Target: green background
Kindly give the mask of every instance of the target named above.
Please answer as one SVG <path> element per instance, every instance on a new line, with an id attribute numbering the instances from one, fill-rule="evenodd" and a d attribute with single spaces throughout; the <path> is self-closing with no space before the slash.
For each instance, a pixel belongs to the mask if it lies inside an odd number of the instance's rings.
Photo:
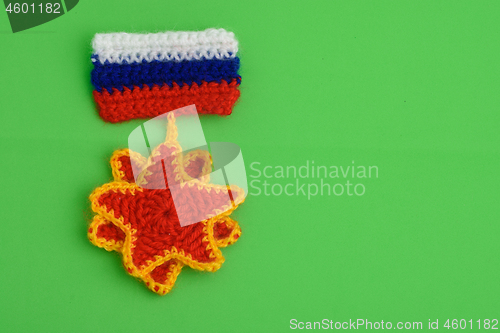
<path id="1" fill-rule="evenodd" d="M 499 1 L 245 1 L 82 1 L 70 12 L 46 24 L 13 35 L 6 14 L 0 14 L 0 84 L 1 102 L 0 143 L 2 177 L 0 196 L 0 330 L 4 332 L 148 332 L 227 332 L 288 331 L 292 318 L 302 321 L 365 319 L 372 321 L 423 321 L 425 329 L 429 319 L 477 319 L 500 318 L 499 195 L 499 10 Z M 124 272 L 119 256 L 91 245 L 85 233 L 91 217 L 88 196 L 94 188 L 112 179 L 108 162 L 113 150 L 126 147 L 128 135 L 141 121 L 107 125 L 97 116 L 91 93 L 91 39 L 96 32 L 154 32 L 170 30 L 201 30 L 218 26 L 235 32 L 240 44 L 242 95 L 231 117 L 206 116 L 201 119 L 208 141 L 232 141 L 241 147 L 249 175 L 252 161 L 271 166 L 303 165 L 309 160 L 318 165 L 377 165 L 380 178 L 365 180 L 366 192 L 364 196 L 275 196 L 252 196 L 232 215 L 242 225 L 243 235 L 237 243 L 223 250 L 226 261 L 216 274 L 183 269 L 172 292 L 161 298 Z M 283 185 L 295 179 L 270 179 Z"/>

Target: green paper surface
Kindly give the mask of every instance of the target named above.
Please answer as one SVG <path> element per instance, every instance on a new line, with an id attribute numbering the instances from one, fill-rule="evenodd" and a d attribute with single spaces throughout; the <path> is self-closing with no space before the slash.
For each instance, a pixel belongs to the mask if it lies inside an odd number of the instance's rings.
<path id="1" fill-rule="evenodd" d="M 367 320 L 373 322 L 422 322 L 424 331 L 437 319 L 441 331 L 447 319 L 471 320 L 477 331 L 477 319 L 500 319 L 499 131 L 500 33 L 499 1 L 216 1 L 108 1 L 82 0 L 69 12 L 45 24 L 13 34 L 6 13 L 0 14 L 0 86 L 1 102 L 0 141 L 2 184 L 0 195 L 0 332 L 289 332 L 292 318 L 300 322 Z M 114 150 L 126 147 L 129 133 L 143 122 L 138 120 L 120 124 L 105 124 L 96 113 L 90 80 L 91 39 L 96 32 L 157 32 L 171 30 L 202 30 L 212 27 L 233 31 L 240 43 L 242 94 L 230 117 L 205 116 L 201 118 L 207 141 L 231 141 L 241 147 L 249 179 L 263 191 L 259 196 L 252 187 L 246 201 L 233 214 L 244 232 L 237 243 L 222 250 L 226 260 L 219 271 L 207 274 L 184 267 L 171 293 L 161 298 L 125 272 L 118 255 L 93 246 L 85 236 L 92 214 L 88 197 L 94 188 L 112 180 L 108 161 Z M 321 178 L 275 178 L 280 167 L 316 166 L 339 167 L 340 177 L 322 179 L 329 184 L 364 184 L 364 195 L 307 195 L 308 184 L 321 184 Z M 343 177 L 340 169 L 354 166 L 377 166 L 378 178 Z M 272 195 L 289 183 L 294 195 Z M 305 195 L 296 192 L 296 183 L 305 184 Z M 267 175 L 254 178 L 268 165 Z M 264 192 L 263 181 L 268 181 L 268 196 Z"/>

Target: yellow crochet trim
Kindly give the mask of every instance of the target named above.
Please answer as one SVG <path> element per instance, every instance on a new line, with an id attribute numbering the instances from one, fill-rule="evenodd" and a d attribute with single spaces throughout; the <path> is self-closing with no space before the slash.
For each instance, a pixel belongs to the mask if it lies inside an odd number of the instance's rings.
<path id="1" fill-rule="evenodd" d="M 95 245 L 102 248 L 106 249 L 108 251 L 120 251 L 123 246 L 123 241 L 108 240 L 102 237 L 98 237 L 97 234 L 99 227 L 109 224 L 110 222 L 99 215 L 95 215 L 90 225 L 89 230 L 93 230 L 88 233 L 88 237 L 91 242 Z"/>
<path id="2" fill-rule="evenodd" d="M 224 216 L 215 223 L 224 223 L 227 225 L 232 227 L 232 230 L 230 234 L 227 238 L 220 239 L 216 241 L 216 243 L 219 248 L 224 247 L 226 247 L 236 242 L 237 240 L 241 235 L 241 230 L 237 222 L 229 217 L 228 216 Z"/>

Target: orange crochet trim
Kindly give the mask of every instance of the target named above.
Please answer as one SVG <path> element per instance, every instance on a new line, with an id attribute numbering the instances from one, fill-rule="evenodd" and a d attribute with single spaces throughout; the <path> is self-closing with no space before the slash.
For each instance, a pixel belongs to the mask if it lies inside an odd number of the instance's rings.
<path id="1" fill-rule="evenodd" d="M 88 237 L 93 244 L 109 251 L 119 251 L 122 255 L 124 266 L 130 274 L 144 281 L 149 289 L 161 295 L 168 293 L 172 288 L 183 266 L 187 265 L 198 270 L 215 271 L 219 269 L 224 260 L 219 248 L 233 244 L 241 236 L 241 230 L 237 222 L 228 216 L 245 199 L 243 190 L 235 186 L 228 187 L 209 183 L 209 173 L 211 169 L 211 160 L 208 151 L 195 150 L 183 155 L 177 140 L 177 130 L 173 115 L 169 118 L 166 141 L 155 148 L 149 160 L 127 149 L 116 151 L 110 160 L 114 181 L 97 188 L 90 196 L 93 211 L 97 213 L 88 230 Z M 187 197 L 194 195 L 203 197 L 213 211 L 212 217 L 204 221 L 181 227 L 173 205 L 169 189 L 155 190 L 143 188 L 134 182 L 132 165 L 142 171 L 137 181 L 142 184 L 158 181 L 156 170 L 163 160 L 168 179 L 177 179 L 183 190 L 187 191 Z M 229 191 L 232 196 L 232 208 L 225 207 L 220 195 Z M 196 186 L 181 186 L 186 181 L 193 182 L 194 177 Z"/>

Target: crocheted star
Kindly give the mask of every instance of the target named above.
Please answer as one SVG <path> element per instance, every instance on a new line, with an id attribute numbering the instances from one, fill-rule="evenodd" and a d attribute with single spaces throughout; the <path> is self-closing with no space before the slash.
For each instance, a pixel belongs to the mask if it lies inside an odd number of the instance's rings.
<path id="1" fill-rule="evenodd" d="M 150 289 L 159 294 L 166 294 L 171 290 L 184 264 L 199 270 L 215 271 L 220 267 L 224 260 L 219 248 L 233 243 L 241 236 L 241 231 L 236 221 L 232 220 L 228 215 L 245 199 L 243 190 L 235 186 L 228 187 L 209 183 L 210 159 L 208 152 L 196 150 L 183 155 L 176 138 L 175 119 L 169 119 L 169 135 L 166 141 L 155 149 L 148 160 L 137 154 L 126 150 L 116 151 L 111 160 L 114 181 L 95 190 L 90 197 L 93 210 L 97 213 L 89 229 L 88 238 L 96 245 L 109 251 L 114 250 L 122 253 L 124 265 L 130 274 L 143 280 Z M 196 203 L 206 203 L 205 207 L 197 209 L 206 214 L 207 219 L 181 228 L 169 188 L 163 189 L 147 189 L 133 182 L 132 164 L 142 172 L 138 179 L 138 184 L 149 185 L 165 180 L 162 176 L 166 175 L 168 180 L 175 179 L 175 184 L 179 184 L 186 200 L 196 196 Z M 232 199 L 229 208 L 226 200 L 228 193 Z M 158 172 L 161 166 L 163 174 Z"/>

